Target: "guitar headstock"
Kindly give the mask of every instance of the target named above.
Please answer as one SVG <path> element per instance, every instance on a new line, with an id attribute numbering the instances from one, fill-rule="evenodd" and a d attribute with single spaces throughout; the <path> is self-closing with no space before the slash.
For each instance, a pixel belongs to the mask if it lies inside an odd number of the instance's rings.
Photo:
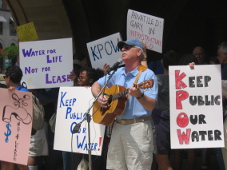
<path id="1" fill-rule="evenodd" d="M 140 83 L 136 85 L 136 88 L 142 89 L 146 89 L 151 88 L 153 87 L 154 81 L 155 80 L 151 79 Z"/>

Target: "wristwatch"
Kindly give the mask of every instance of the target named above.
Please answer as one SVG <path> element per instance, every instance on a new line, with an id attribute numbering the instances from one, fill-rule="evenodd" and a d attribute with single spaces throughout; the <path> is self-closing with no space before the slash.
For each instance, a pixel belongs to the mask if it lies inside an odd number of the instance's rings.
<path id="1" fill-rule="evenodd" d="M 140 97 L 135 97 L 138 99 L 142 98 L 144 96 L 144 92 L 143 92 Z"/>

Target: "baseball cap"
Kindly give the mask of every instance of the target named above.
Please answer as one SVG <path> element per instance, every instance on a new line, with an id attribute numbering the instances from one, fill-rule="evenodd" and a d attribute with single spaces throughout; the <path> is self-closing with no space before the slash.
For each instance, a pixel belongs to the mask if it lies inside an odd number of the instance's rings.
<path id="1" fill-rule="evenodd" d="M 130 39 L 130 40 L 117 42 L 119 43 L 117 44 L 119 49 L 122 49 L 125 44 L 133 46 L 136 46 L 142 49 L 143 52 L 144 50 L 144 48 L 142 44 L 139 40 L 135 39 Z"/>

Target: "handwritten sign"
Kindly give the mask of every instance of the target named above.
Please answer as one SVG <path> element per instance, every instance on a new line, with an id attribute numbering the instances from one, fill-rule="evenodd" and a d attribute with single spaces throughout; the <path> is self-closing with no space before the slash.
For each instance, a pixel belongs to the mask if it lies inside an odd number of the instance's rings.
<path id="1" fill-rule="evenodd" d="M 224 146 L 223 125 L 222 99 L 221 86 L 221 76 L 220 65 L 202 65 L 200 66 L 195 66 L 195 69 L 191 70 L 188 66 L 173 66 L 169 67 L 170 85 L 170 115 L 171 137 L 171 148 L 175 149 L 180 148 L 199 148 L 222 147 Z"/>
<path id="2" fill-rule="evenodd" d="M 73 70 L 72 43 L 72 38 L 63 38 L 65 39 L 60 39 L 40 41 L 25 42 L 21 42 L 19 46 L 20 54 L 20 66 L 23 72 L 23 77 L 22 82 L 26 82 L 28 89 L 47 88 L 57 87 L 64 86 L 73 86 L 73 81 L 68 78 L 69 74 Z"/>
<path id="3" fill-rule="evenodd" d="M 37 33 L 33 22 L 31 22 L 26 24 L 25 24 L 17 27 L 17 31 L 18 39 L 21 41 L 19 42 L 28 41 L 32 41 L 37 40 L 39 39 Z"/>
<path id="4" fill-rule="evenodd" d="M 160 18 L 150 15 L 139 12 L 130 9 L 128 10 L 127 21 L 127 39 L 137 39 L 144 43 L 146 46 L 146 48 L 157 52 L 162 53 L 162 46 L 163 42 L 162 42 L 164 23 L 164 19 Z"/>
<path id="5" fill-rule="evenodd" d="M 30 142 L 32 123 L 33 112 L 32 107 L 32 94 L 29 92 L 23 92 L 16 90 L 10 93 L 9 90 L 0 88 L 1 97 L 0 100 L 0 118 L 1 116 L 0 125 L 0 149 L 2 154 L 0 154 L 0 160 L 14 163 L 19 164 L 27 165 Z"/>
<path id="6" fill-rule="evenodd" d="M 88 124 L 87 120 L 83 121 L 83 122 L 78 133 L 73 133 L 73 129 L 77 123 L 78 124 L 86 117 L 86 113 L 93 101 L 93 97 L 91 93 L 91 89 L 84 87 L 61 87 L 59 91 L 56 122 L 55 132 L 54 149 L 59 150 L 71 152 L 83 153 L 88 154 L 88 144 L 89 146 L 88 137 Z M 91 117 L 90 128 L 90 132 L 91 136 L 90 140 L 91 154 L 94 155 L 101 155 L 102 150 L 104 133 L 105 129 L 105 126 L 98 124 L 94 123 Z M 71 146 L 71 139 L 72 141 L 72 149 Z M 92 115 L 91 111 L 89 114 Z"/>
<path id="7" fill-rule="evenodd" d="M 103 69 L 104 64 L 106 63 L 110 65 L 111 66 L 119 59 L 121 58 L 121 53 L 117 45 L 118 42 L 121 41 L 121 37 L 119 33 L 117 33 L 100 39 L 87 43 L 87 47 L 91 63 L 93 68 L 98 68 Z"/>

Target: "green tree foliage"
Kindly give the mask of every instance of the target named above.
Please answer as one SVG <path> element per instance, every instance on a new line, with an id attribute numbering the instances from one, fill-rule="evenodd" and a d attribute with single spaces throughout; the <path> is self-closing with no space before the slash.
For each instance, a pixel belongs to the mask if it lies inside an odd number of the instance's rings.
<path id="1" fill-rule="evenodd" d="M 0 50 L 0 56 L 1 58 L 8 57 L 9 59 L 13 59 L 17 57 L 16 56 L 19 54 L 19 50 L 18 46 L 13 45 L 11 46 L 6 47 L 2 50 Z"/>

